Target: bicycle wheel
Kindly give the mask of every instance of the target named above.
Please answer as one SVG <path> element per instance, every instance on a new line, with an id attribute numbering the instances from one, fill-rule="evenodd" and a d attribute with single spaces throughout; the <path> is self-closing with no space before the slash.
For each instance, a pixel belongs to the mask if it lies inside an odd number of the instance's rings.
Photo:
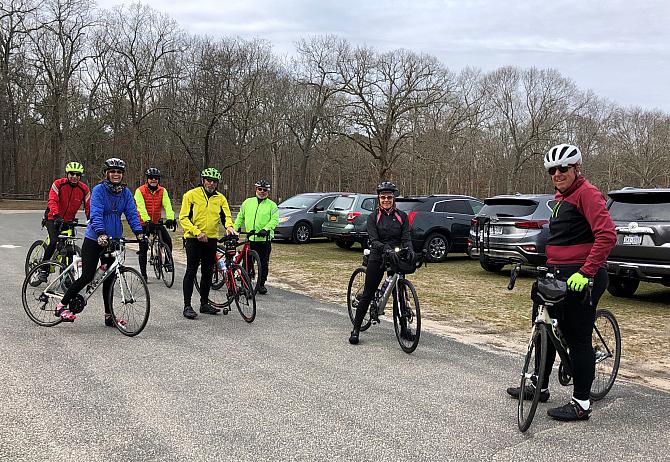
<path id="1" fill-rule="evenodd" d="M 150 252 L 151 258 L 151 263 L 153 267 L 155 276 L 159 280 L 161 279 L 163 274 L 162 272 L 163 266 L 162 255 L 160 251 L 160 242 L 155 237 L 151 243 L 151 248 Z"/>
<path id="2" fill-rule="evenodd" d="M 166 244 L 161 242 L 159 246 L 159 255 L 160 255 L 159 259 L 162 263 L 162 277 L 164 284 L 169 288 L 173 286 L 174 280 L 174 263 L 171 252 L 169 248 Z"/>
<path id="3" fill-rule="evenodd" d="M 27 254 L 25 264 L 25 273 L 27 277 L 32 269 L 38 264 L 42 262 L 45 250 L 46 250 L 46 243 L 42 240 L 37 240 L 31 245 Z"/>
<path id="4" fill-rule="evenodd" d="M 238 310 L 243 319 L 248 323 L 253 322 L 256 316 L 256 306 L 255 293 L 250 279 L 247 273 L 241 265 L 234 264 L 231 269 L 234 283 L 234 299 Z"/>
<path id="5" fill-rule="evenodd" d="M 591 399 L 595 401 L 602 399 L 610 390 L 617 376 L 620 363 L 621 349 L 621 335 L 619 327 L 615 317 L 609 310 L 597 310 L 592 337 L 592 342 L 595 355 L 595 375 L 590 394 Z"/>
<path id="6" fill-rule="evenodd" d="M 112 318 L 115 322 L 115 325 L 120 332 L 127 336 L 134 336 L 140 333 L 146 325 L 150 314 L 150 297 L 148 287 L 144 279 L 138 270 L 130 267 L 119 267 L 119 276 L 109 276 L 116 278 L 109 293 L 108 303 L 111 309 Z"/>
<path id="7" fill-rule="evenodd" d="M 227 272 L 217 268 L 213 270 L 212 279 L 212 283 L 210 287 L 210 291 L 208 297 L 208 302 L 213 306 L 219 308 L 226 308 L 232 303 L 234 296 L 233 292 L 229 292 L 226 282 L 227 282 Z M 197 292 L 200 293 L 201 288 L 199 282 L 201 278 L 201 270 L 199 266 L 194 281 L 194 285 Z M 228 312 L 224 310 L 226 314 Z"/>
<path id="8" fill-rule="evenodd" d="M 49 327 L 60 323 L 61 319 L 55 315 L 56 304 L 61 300 L 67 288 L 75 280 L 71 272 L 62 274 L 65 268 L 62 264 L 54 262 L 43 262 L 33 267 L 24 281 L 22 289 L 22 302 L 25 312 L 32 321 L 41 326 Z M 39 279 L 41 273 L 45 273 L 47 277 L 46 283 Z"/>
<path id="9" fill-rule="evenodd" d="M 544 371 L 546 363 L 547 341 L 547 333 L 545 324 L 536 324 L 534 328 L 531 340 L 529 343 L 521 376 L 517 418 L 520 431 L 525 432 L 531 425 L 540 397 L 541 388 L 544 378 Z M 534 391 L 532 399 L 527 403 L 525 392 L 526 386 L 530 386 Z"/>
<path id="10" fill-rule="evenodd" d="M 358 267 L 351 275 L 347 291 L 347 306 L 350 319 L 353 325 L 360 297 L 363 293 L 364 289 L 366 273 L 366 267 Z M 365 331 L 371 326 L 371 320 L 369 310 L 368 310 L 361 324 L 360 331 Z"/>
<path id="11" fill-rule="evenodd" d="M 260 262 L 260 257 L 258 253 L 254 250 L 250 250 L 244 259 L 244 268 L 249 276 L 254 293 L 256 292 L 260 278 L 260 273 L 261 269 Z"/>
<path id="12" fill-rule="evenodd" d="M 408 354 L 413 352 L 418 345 L 420 336 L 421 320 L 419 301 L 416 291 L 412 283 L 405 279 L 399 279 L 397 283 L 397 292 L 398 296 L 397 301 L 394 305 L 393 315 L 394 319 L 394 327 L 397 339 L 402 350 Z"/>

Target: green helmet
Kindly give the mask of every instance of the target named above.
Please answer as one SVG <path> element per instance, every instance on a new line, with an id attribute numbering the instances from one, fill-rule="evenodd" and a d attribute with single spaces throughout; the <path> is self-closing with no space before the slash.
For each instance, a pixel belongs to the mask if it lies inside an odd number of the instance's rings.
<path id="1" fill-rule="evenodd" d="M 65 171 L 67 173 L 74 172 L 82 174 L 84 173 L 84 168 L 82 164 L 78 162 L 74 161 L 73 161 L 66 164 Z"/>
<path id="2" fill-rule="evenodd" d="M 214 168 L 208 167 L 210 168 L 205 168 L 201 173 L 201 178 L 207 178 L 216 180 L 218 183 L 221 179 L 221 175 L 219 171 L 215 168 Z"/>

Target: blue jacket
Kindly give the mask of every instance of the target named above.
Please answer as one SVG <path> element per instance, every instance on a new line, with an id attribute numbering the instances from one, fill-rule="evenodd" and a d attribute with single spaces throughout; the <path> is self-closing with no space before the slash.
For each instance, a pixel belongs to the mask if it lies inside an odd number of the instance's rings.
<path id="1" fill-rule="evenodd" d="M 105 234 L 112 238 L 119 238 L 123 236 L 123 229 L 121 221 L 121 213 L 125 214 L 126 219 L 135 234 L 142 233 L 142 228 L 138 216 L 135 202 L 131 191 L 126 187 L 119 193 L 113 193 L 104 182 L 98 184 L 93 188 L 90 202 L 90 216 L 85 235 L 85 237 L 92 240 L 96 240 L 99 235 Z"/>

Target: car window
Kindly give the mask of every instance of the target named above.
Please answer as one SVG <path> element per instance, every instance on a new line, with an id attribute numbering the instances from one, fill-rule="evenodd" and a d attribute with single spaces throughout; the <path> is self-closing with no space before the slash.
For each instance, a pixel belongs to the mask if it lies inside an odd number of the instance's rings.
<path id="1" fill-rule="evenodd" d="M 329 196 L 331 197 L 326 197 L 320 200 L 315 204 L 314 208 L 315 212 L 317 209 L 324 210 L 328 209 L 331 204 L 332 204 L 335 198 L 334 196 Z"/>
<path id="2" fill-rule="evenodd" d="M 482 202 L 478 201 L 470 200 L 469 202 L 473 210 L 474 214 L 478 214 L 484 205 Z"/>
<path id="3" fill-rule="evenodd" d="M 307 194 L 303 194 L 294 196 L 284 201 L 277 206 L 283 208 L 303 209 L 312 206 L 319 197 L 319 196 Z"/>
<path id="4" fill-rule="evenodd" d="M 533 214 L 537 208 L 539 202 L 527 199 L 501 198 L 494 198 L 490 199 L 486 199 L 484 207 L 480 211 L 480 215 L 488 216 L 509 217 L 518 217 L 529 216 Z"/>
<path id="5" fill-rule="evenodd" d="M 447 200 L 434 203 L 434 211 L 437 212 L 451 213 L 468 214 L 472 214 L 472 209 L 467 201 L 463 200 Z"/>
<path id="6" fill-rule="evenodd" d="M 648 203 L 634 203 L 613 201 L 610 206 L 609 210 L 613 220 L 618 221 L 638 221 L 661 222 L 670 221 L 670 202 Z"/>
<path id="7" fill-rule="evenodd" d="M 361 207 L 363 210 L 374 211 L 376 207 L 376 198 L 368 198 L 362 201 Z"/>
<path id="8" fill-rule="evenodd" d="M 350 196 L 340 196 L 333 201 L 328 208 L 332 210 L 350 210 L 354 201 L 354 197 Z"/>
<path id="9" fill-rule="evenodd" d="M 405 212 L 414 210 L 419 209 L 423 202 L 418 200 L 411 200 L 403 199 L 405 200 L 400 200 L 396 201 L 396 207 L 400 210 L 405 211 Z"/>

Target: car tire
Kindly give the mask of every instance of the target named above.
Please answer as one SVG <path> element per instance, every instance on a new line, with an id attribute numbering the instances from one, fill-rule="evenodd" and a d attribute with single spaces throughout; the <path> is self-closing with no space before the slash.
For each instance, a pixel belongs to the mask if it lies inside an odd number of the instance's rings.
<path id="1" fill-rule="evenodd" d="M 627 277 L 610 275 L 609 278 L 609 282 L 607 290 L 611 295 L 619 297 L 629 297 L 633 295 L 637 289 L 639 285 L 639 279 Z"/>
<path id="2" fill-rule="evenodd" d="M 435 233 L 431 233 L 426 239 L 424 243 L 423 249 L 428 251 L 428 259 L 432 262 L 441 262 L 446 260 L 449 250 L 450 244 L 448 239 L 442 234 L 438 232 Z"/>
<path id="3" fill-rule="evenodd" d="M 292 239 L 294 243 L 301 244 L 305 244 L 309 242 L 311 238 L 312 234 L 312 230 L 310 226 L 307 222 L 299 222 L 294 226 L 292 235 Z"/>
<path id="4" fill-rule="evenodd" d="M 480 266 L 486 271 L 495 273 L 500 272 L 505 265 L 504 263 L 497 263 L 486 260 L 480 260 Z"/>
<path id="5" fill-rule="evenodd" d="M 353 246 L 354 242 L 352 241 L 348 241 L 336 239 L 335 242 L 336 245 L 340 248 L 345 249 L 349 249 Z"/>

